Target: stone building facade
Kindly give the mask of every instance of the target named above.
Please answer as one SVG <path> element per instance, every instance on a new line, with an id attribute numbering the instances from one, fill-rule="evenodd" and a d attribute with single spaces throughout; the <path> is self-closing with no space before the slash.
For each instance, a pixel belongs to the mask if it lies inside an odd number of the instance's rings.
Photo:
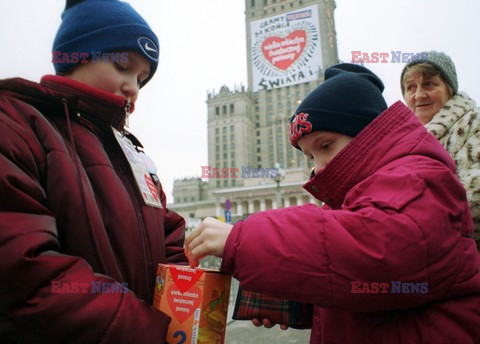
<path id="1" fill-rule="evenodd" d="M 195 226 L 203 217 L 212 216 L 234 221 L 259 211 L 308 203 L 317 203 L 302 187 L 309 175 L 311 165 L 299 150 L 292 147 L 289 142 L 289 120 L 301 100 L 323 80 L 323 70 L 329 66 L 338 63 L 334 18 L 335 0 L 245 0 L 247 46 L 248 87 L 242 86 L 232 89 L 222 85 L 218 92 L 207 93 L 208 126 L 208 161 L 202 168 L 202 175 L 197 178 L 175 179 L 173 193 L 174 203 L 168 206 L 187 218 L 189 227 Z"/>

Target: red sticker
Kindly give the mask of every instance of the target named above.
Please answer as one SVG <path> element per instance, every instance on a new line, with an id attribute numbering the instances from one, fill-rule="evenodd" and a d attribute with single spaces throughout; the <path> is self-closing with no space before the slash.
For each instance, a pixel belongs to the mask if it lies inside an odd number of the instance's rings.
<path id="1" fill-rule="evenodd" d="M 280 69 L 285 70 L 289 68 L 299 57 L 302 53 L 306 45 L 306 32 L 303 30 L 297 30 L 292 32 L 286 37 L 283 38 L 275 36 L 269 37 L 263 42 L 261 47 L 264 57 L 273 65 Z"/>
<path id="2" fill-rule="evenodd" d="M 156 202 L 159 202 L 159 199 L 157 191 L 155 184 L 150 176 L 146 174 L 144 174 L 144 177 L 147 185 L 151 194 L 154 198 Z"/>
<path id="3" fill-rule="evenodd" d="M 169 306 L 178 321 L 182 323 L 189 318 L 200 305 L 202 297 L 202 293 L 201 289 L 197 286 L 193 286 L 188 292 L 181 292 L 173 283 L 168 289 L 168 300 Z"/>
<path id="4" fill-rule="evenodd" d="M 185 267 L 171 267 L 170 270 L 173 280 L 178 289 L 182 292 L 184 292 L 188 290 L 199 280 L 202 275 L 204 271 L 193 268 Z"/>

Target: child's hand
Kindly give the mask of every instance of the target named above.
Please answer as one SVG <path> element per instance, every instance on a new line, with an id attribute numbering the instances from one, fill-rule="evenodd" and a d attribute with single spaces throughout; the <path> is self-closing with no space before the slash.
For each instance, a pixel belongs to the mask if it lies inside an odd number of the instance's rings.
<path id="1" fill-rule="evenodd" d="M 189 260 L 190 265 L 194 267 L 198 266 L 200 259 L 208 255 L 213 255 L 221 258 L 223 256 L 224 246 L 233 226 L 212 218 L 205 218 L 199 226 L 192 231 L 185 241 L 185 253 Z"/>
<path id="2" fill-rule="evenodd" d="M 258 319 L 255 318 L 251 320 L 254 326 L 259 327 L 263 325 L 266 328 L 271 328 L 276 325 L 272 323 L 267 319 L 262 319 L 262 321 L 261 321 Z M 278 326 L 281 328 L 279 329 L 286 330 L 287 330 L 289 326 L 282 324 Z"/>

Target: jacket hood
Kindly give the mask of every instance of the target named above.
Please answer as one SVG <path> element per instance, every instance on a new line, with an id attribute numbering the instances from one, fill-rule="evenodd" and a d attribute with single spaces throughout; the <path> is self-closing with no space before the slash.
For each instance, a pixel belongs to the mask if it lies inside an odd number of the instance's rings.
<path id="1" fill-rule="evenodd" d="M 334 208 L 340 207 L 348 192 L 356 185 L 373 173 L 393 161 L 409 155 L 422 155 L 439 161 L 448 166 L 454 173 L 456 170 L 455 163 L 438 141 L 428 133 L 422 124 L 416 117 L 401 101 L 397 101 L 380 115 L 362 131 L 338 154 L 320 171 L 305 184 L 304 188 L 316 198 Z M 432 150 L 432 142 L 436 148 Z M 364 158 L 368 156 L 368 160 Z"/>

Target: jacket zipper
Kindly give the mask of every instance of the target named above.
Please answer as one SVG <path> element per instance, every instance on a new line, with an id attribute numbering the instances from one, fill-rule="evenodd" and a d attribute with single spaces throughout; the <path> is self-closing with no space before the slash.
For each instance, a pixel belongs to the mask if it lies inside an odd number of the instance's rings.
<path id="1" fill-rule="evenodd" d="M 137 196 L 139 192 L 137 185 L 131 185 L 132 178 L 126 177 L 132 174 L 131 168 L 127 168 L 126 174 L 122 162 L 123 158 L 119 159 L 119 164 L 124 173 L 125 184 L 130 195 L 134 201 L 132 202 L 134 206 L 137 216 L 137 220 L 139 228 L 139 234 L 140 238 L 143 248 L 143 255 L 144 261 L 145 277 L 146 283 L 145 288 L 147 292 L 151 290 L 150 284 L 153 284 L 153 281 L 150 277 L 150 269 L 152 265 L 152 260 L 153 259 L 149 258 L 151 250 L 148 240 L 147 230 L 146 226 L 145 221 L 142 214 L 142 205 L 138 203 L 143 201 Z M 125 112 L 125 126 L 128 127 L 128 119 L 130 115 L 131 106 L 131 102 L 128 98 L 124 108 Z M 132 176 L 134 181 L 135 176 Z M 123 157 L 123 154 L 120 155 Z"/>

